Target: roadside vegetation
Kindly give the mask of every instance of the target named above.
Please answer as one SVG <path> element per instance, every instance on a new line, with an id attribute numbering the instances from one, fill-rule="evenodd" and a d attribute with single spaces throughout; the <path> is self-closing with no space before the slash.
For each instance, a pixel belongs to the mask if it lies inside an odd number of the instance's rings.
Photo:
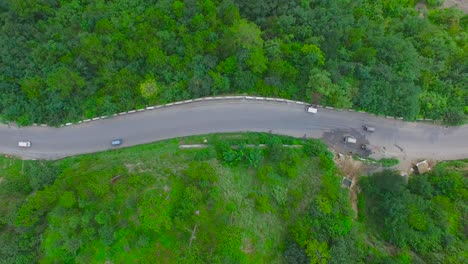
<path id="1" fill-rule="evenodd" d="M 417 176 L 407 185 L 399 181 L 400 177 L 387 172 L 363 180 L 358 222 L 350 206 L 348 190 L 340 185 L 342 177 L 333 162 L 332 155 L 320 141 L 297 139 L 266 134 L 249 133 L 245 134 L 221 134 L 183 138 L 95 154 L 78 156 L 58 161 L 22 161 L 1 156 L 0 164 L 0 263 L 31 263 L 35 262 L 86 263 L 105 262 L 180 263 L 406 263 L 411 260 L 436 258 L 445 263 L 455 263 L 461 259 L 466 236 L 462 228 L 466 223 L 467 186 L 461 173 L 466 173 L 466 162 L 461 162 L 457 167 L 441 166 L 428 176 Z M 207 147 L 198 149 L 179 149 L 179 144 L 199 144 L 207 139 Z"/>
<path id="2" fill-rule="evenodd" d="M 466 250 L 468 233 L 466 228 L 468 223 L 468 160 L 463 161 L 443 162 L 428 173 L 410 177 L 408 182 L 395 171 L 386 171 L 376 174 L 371 177 L 360 178 L 360 186 L 362 190 L 359 205 L 359 221 L 365 226 L 370 242 L 383 247 L 395 247 L 402 250 L 401 257 L 415 263 L 464 263 L 468 258 L 468 254 Z M 382 244 L 379 240 L 383 240 L 387 243 Z"/>
<path id="3" fill-rule="evenodd" d="M 412 120 L 420 117 L 443 120 L 448 124 L 463 123 L 468 111 L 466 82 L 467 62 L 466 44 L 467 32 L 467 18 L 461 10 L 436 8 L 442 1 L 427 1 L 430 10 L 424 14 L 415 11 L 416 0 L 347 0 L 339 1 L 319 0 L 305 1 L 261 0 L 255 1 L 233 0 L 169 0 L 63 1 L 9 0 L 0 2 L 0 115 L 4 121 L 15 121 L 20 124 L 43 123 L 54 125 L 133 109 L 151 105 L 211 95 L 234 94 L 247 94 L 287 98 L 343 108 L 352 108 Z"/>

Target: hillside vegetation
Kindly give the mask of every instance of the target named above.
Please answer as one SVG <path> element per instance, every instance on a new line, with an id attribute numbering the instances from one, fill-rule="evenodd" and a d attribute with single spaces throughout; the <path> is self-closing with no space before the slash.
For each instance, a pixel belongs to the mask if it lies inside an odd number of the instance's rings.
<path id="1" fill-rule="evenodd" d="M 16 121 L 20 124 L 47 123 L 52 125 L 139 108 L 144 106 L 210 95 L 231 94 L 247 94 L 288 98 L 344 108 L 354 108 L 380 114 L 402 117 L 409 120 L 419 117 L 441 119 L 450 124 L 462 123 L 467 113 L 467 20 L 462 11 L 455 9 L 432 9 L 422 17 L 414 8 L 415 0 L 290 0 L 221 0 L 116 0 L 112 1 L 42 0 L 8 0 L 0 2 L 0 115 L 4 121 Z M 429 6 L 438 5 L 442 1 L 428 0 Z"/>
<path id="2" fill-rule="evenodd" d="M 407 186 L 399 181 L 400 177 L 387 174 L 369 178 L 363 186 L 364 195 L 361 199 L 359 221 L 354 220 L 347 189 L 341 187 L 341 177 L 334 165 L 331 154 L 321 142 L 314 140 L 300 140 L 263 134 L 225 134 L 179 139 L 119 150 L 69 158 L 59 161 L 24 161 L 0 157 L 0 263 L 173 263 L 406 263 L 410 261 L 425 260 L 429 262 L 457 263 L 464 258 L 463 247 L 466 243 L 466 205 L 467 185 L 461 174 L 467 165 L 448 169 L 443 167 L 422 178 L 418 176 Z M 178 149 L 179 143 L 201 143 L 205 137 L 210 145 L 203 149 Z M 257 147 L 256 143 L 265 143 L 267 147 Z M 301 147 L 284 147 L 283 144 L 297 145 Z"/>
<path id="3" fill-rule="evenodd" d="M 360 221 L 366 225 L 367 232 L 373 234 L 394 246 L 405 250 L 409 260 L 413 256 L 413 263 L 465 263 L 468 259 L 468 238 L 468 160 L 442 163 L 429 173 L 422 175 L 417 175 L 410 178 L 408 184 L 398 172 L 386 171 L 361 180 L 360 185 L 363 191 L 360 202 Z"/>

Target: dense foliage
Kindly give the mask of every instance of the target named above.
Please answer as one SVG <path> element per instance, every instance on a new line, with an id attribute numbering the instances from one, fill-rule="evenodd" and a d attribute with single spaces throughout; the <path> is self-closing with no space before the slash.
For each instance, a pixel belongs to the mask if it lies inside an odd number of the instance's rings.
<path id="1" fill-rule="evenodd" d="M 442 119 L 451 124 L 462 122 L 467 112 L 468 98 L 466 86 L 468 65 L 467 53 L 466 16 L 458 9 L 431 10 L 422 17 L 414 10 L 415 0 L 310 0 L 304 1 L 260 0 L 256 1 L 240 0 L 116 0 L 112 1 L 44 0 L 8 0 L 0 2 L 0 112 L 3 120 L 14 120 L 21 124 L 36 123 L 58 124 L 66 120 L 72 121 L 160 103 L 210 95 L 243 93 L 290 98 L 340 107 L 352 107 L 376 113 L 413 119 L 419 117 Z M 432 6 L 438 1 L 429 1 Z"/>
<path id="2" fill-rule="evenodd" d="M 384 239 L 399 248 L 411 250 L 415 255 L 415 260 L 419 259 L 431 263 L 465 263 L 468 256 L 466 251 L 467 239 L 468 199 L 467 162 L 460 161 L 440 165 L 428 174 L 414 176 L 410 178 L 408 184 L 398 173 L 390 171 L 384 171 L 361 181 L 363 192 L 362 212 L 361 216 L 364 222 Z"/>

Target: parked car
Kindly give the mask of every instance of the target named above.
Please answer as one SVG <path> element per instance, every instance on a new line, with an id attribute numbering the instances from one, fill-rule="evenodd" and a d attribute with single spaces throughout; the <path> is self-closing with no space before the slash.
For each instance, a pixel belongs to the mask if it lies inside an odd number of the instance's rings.
<path id="1" fill-rule="evenodd" d="M 367 125 L 364 125 L 363 128 L 364 130 L 370 132 L 374 132 L 375 130 L 375 128 Z"/>
<path id="2" fill-rule="evenodd" d="M 19 141 L 18 144 L 18 146 L 23 148 L 27 148 L 31 147 L 31 142 L 27 141 Z"/>
<path id="3" fill-rule="evenodd" d="M 121 140 L 123 139 L 114 139 L 113 141 L 112 139 L 111 145 L 113 146 L 117 146 L 121 145 L 123 141 Z"/>
<path id="4" fill-rule="evenodd" d="M 308 106 L 306 109 L 306 111 L 310 113 L 315 113 L 313 114 L 317 113 L 318 109 L 314 107 L 311 105 L 312 106 Z"/>
<path id="5" fill-rule="evenodd" d="M 371 149 L 372 151 L 371 145 L 367 144 L 361 144 L 361 149 L 370 151 Z"/>
<path id="6" fill-rule="evenodd" d="M 344 137 L 344 141 L 345 145 L 347 143 L 351 143 L 355 144 L 357 142 L 356 138 L 350 136 L 346 136 Z"/>

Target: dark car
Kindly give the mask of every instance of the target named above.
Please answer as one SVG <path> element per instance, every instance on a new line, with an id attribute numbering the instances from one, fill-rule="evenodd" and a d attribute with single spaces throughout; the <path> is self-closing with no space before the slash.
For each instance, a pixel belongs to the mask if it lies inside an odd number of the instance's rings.
<path id="1" fill-rule="evenodd" d="M 363 128 L 364 130 L 370 132 L 374 132 L 375 130 L 375 128 L 367 125 L 364 125 Z"/>
<path id="2" fill-rule="evenodd" d="M 122 144 L 122 139 L 114 139 L 113 141 L 112 139 L 111 145 L 114 146 L 118 146 Z"/>
<path id="3" fill-rule="evenodd" d="M 372 149 L 371 145 L 367 144 L 361 144 L 361 149 L 371 151 Z"/>

